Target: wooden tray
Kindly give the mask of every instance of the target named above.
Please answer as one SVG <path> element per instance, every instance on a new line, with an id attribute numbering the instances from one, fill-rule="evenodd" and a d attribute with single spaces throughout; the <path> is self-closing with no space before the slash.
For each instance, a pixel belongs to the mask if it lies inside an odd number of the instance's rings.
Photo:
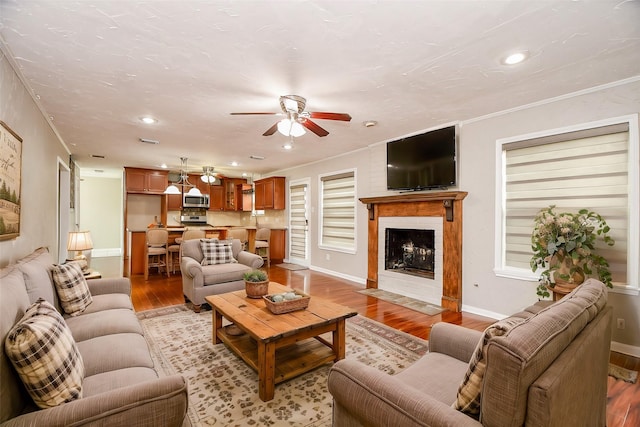
<path id="1" fill-rule="evenodd" d="M 263 296 L 266 306 L 273 314 L 281 314 L 299 310 L 307 309 L 310 300 L 310 296 L 298 291 L 294 290 L 292 292 L 297 295 L 301 295 L 303 297 L 296 299 L 292 300 L 288 300 L 277 302 L 272 301 L 271 297 L 277 294 L 272 294 Z"/>

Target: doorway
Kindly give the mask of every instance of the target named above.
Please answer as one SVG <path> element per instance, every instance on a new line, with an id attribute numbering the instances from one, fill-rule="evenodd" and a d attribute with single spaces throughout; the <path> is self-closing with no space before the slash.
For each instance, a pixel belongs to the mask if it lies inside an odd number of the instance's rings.
<path id="1" fill-rule="evenodd" d="M 308 267 L 310 263 L 309 258 L 309 226 L 308 215 L 310 199 L 309 190 L 311 181 L 307 178 L 302 180 L 290 181 L 289 186 L 289 254 L 288 258 L 290 262 Z"/>

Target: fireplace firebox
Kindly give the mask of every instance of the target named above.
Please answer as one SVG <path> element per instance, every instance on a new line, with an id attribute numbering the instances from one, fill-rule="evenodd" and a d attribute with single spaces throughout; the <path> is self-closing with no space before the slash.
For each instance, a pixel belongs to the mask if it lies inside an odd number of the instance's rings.
<path id="1" fill-rule="evenodd" d="M 435 265 L 435 230 L 419 229 L 411 229 L 385 228 L 385 269 L 406 274 L 433 279 L 435 275 L 434 271 Z"/>

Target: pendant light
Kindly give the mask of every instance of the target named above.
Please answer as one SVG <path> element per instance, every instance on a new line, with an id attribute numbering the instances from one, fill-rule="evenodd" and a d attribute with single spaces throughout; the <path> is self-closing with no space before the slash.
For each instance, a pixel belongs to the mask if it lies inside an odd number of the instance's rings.
<path id="1" fill-rule="evenodd" d="M 200 196 L 202 194 L 199 189 L 188 181 L 187 168 L 187 164 L 188 158 L 184 157 L 181 157 L 181 167 L 180 178 L 178 182 L 170 185 L 165 189 L 164 194 L 172 194 L 177 195 L 182 194 L 181 190 L 177 187 L 177 183 L 183 186 L 187 186 L 192 187 L 187 193 L 189 195 Z"/>
<path id="2" fill-rule="evenodd" d="M 214 172 L 214 168 L 209 166 L 204 166 L 203 169 L 204 174 L 201 176 L 201 180 L 206 183 L 211 184 L 215 182 L 216 178 Z"/>

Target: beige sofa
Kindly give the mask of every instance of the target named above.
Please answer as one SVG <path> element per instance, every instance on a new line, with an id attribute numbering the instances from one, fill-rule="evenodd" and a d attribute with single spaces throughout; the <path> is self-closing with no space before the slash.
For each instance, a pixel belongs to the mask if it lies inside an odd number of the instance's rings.
<path id="1" fill-rule="evenodd" d="M 472 355 L 484 334 L 444 322 L 434 325 L 429 340 L 430 352 L 398 375 L 391 376 L 347 358 L 335 364 L 329 373 L 328 386 L 334 400 L 333 426 L 524 426 L 601 427 L 606 425 L 607 378 L 611 333 L 611 307 L 607 306 L 606 286 L 594 279 L 590 279 L 557 303 L 538 303 L 506 320 L 517 324 L 503 335 L 489 338 L 483 350 L 487 368 L 479 388 L 481 392 L 479 420 L 453 408 L 458 389 L 469 367 Z"/>
<path id="2" fill-rule="evenodd" d="M 245 289 L 243 276 L 245 272 L 262 267 L 263 263 L 262 257 L 243 250 L 241 240 L 231 238 L 233 258 L 238 262 L 203 266 L 201 263 L 204 256 L 198 239 L 182 241 L 181 248 L 180 265 L 182 277 L 183 293 L 186 299 L 192 302 L 195 312 L 199 312 L 206 296 Z"/>
<path id="3" fill-rule="evenodd" d="M 81 398 L 46 409 L 36 407 L 5 353 L 5 338 L 15 323 L 20 320 L 29 306 L 41 297 L 60 309 L 50 270 L 53 260 L 48 251 L 42 247 L 15 264 L 0 270 L 0 405 L 0 426 L 182 426 L 188 403 L 187 382 L 180 375 L 158 378 L 141 326 L 133 310 L 130 297 L 130 282 L 127 278 L 87 280 L 93 300 L 83 313 L 74 317 L 64 317 L 81 354 L 85 370 Z"/>

